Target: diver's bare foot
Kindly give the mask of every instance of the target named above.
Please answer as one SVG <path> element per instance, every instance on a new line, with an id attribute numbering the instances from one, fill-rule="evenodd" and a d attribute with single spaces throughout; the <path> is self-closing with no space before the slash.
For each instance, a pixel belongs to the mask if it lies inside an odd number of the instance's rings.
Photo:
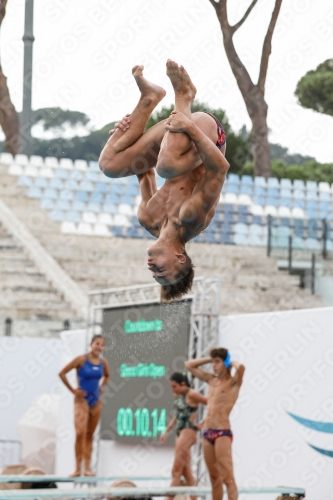
<path id="1" fill-rule="evenodd" d="M 135 79 L 141 93 L 142 100 L 148 104 L 154 104 L 155 106 L 163 99 L 166 94 L 165 90 L 159 86 L 150 82 L 144 78 L 143 73 L 144 66 L 143 65 L 139 66 L 134 66 L 132 69 L 132 74 Z"/>
<path id="2" fill-rule="evenodd" d="M 81 472 L 80 470 L 76 470 L 71 474 L 70 473 L 69 477 L 77 477 L 81 476 Z"/>
<path id="3" fill-rule="evenodd" d="M 188 74 L 183 66 L 178 66 L 178 64 L 172 60 L 168 59 L 166 64 L 167 68 L 167 75 L 170 79 L 174 89 L 176 96 L 180 97 L 181 96 L 187 100 L 192 101 L 194 100 L 196 93 L 196 88 L 192 82 Z"/>
<path id="4" fill-rule="evenodd" d="M 97 476 L 89 469 L 85 469 L 84 472 L 84 476 L 87 476 L 92 477 Z"/>

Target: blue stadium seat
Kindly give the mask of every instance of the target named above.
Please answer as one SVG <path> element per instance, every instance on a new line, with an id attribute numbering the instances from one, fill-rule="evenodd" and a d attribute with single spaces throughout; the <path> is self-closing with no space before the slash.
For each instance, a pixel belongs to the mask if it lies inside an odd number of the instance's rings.
<path id="1" fill-rule="evenodd" d="M 94 191 L 94 184 L 92 182 L 88 181 L 81 181 L 79 189 L 83 191 L 92 192 Z"/>
<path id="2" fill-rule="evenodd" d="M 95 187 L 96 192 L 105 193 L 107 193 L 108 192 L 110 188 L 106 183 L 102 182 L 98 182 Z"/>
<path id="3" fill-rule="evenodd" d="M 317 211 L 315 210 L 307 209 L 306 211 L 306 215 L 307 217 L 313 219 L 311 218 L 316 218 L 317 216 Z"/>
<path id="4" fill-rule="evenodd" d="M 129 227 L 127 233 L 129 237 L 134 238 L 141 238 L 142 236 L 143 230 L 141 233 L 138 227 Z"/>
<path id="5" fill-rule="evenodd" d="M 306 245 L 305 240 L 301 237 L 296 236 L 292 238 L 292 247 L 295 249 L 306 249 Z"/>
<path id="6" fill-rule="evenodd" d="M 255 215 L 253 215 L 252 218 L 252 223 L 254 224 L 265 225 L 266 223 L 261 216 Z"/>
<path id="7" fill-rule="evenodd" d="M 305 208 L 305 201 L 301 199 L 294 199 L 291 204 L 291 207 L 296 208 L 300 208 L 304 210 Z"/>
<path id="8" fill-rule="evenodd" d="M 246 194 L 252 196 L 253 192 L 253 189 L 251 185 L 243 184 L 241 184 L 239 192 L 241 194 Z"/>
<path id="9" fill-rule="evenodd" d="M 124 191 L 121 184 L 113 183 L 111 184 L 110 185 L 110 191 L 111 193 L 120 195 L 124 194 Z"/>
<path id="10" fill-rule="evenodd" d="M 294 188 L 295 189 L 299 190 L 303 190 L 305 189 L 305 185 L 303 180 L 294 180 L 293 184 Z"/>
<path id="11" fill-rule="evenodd" d="M 279 205 L 278 199 L 276 197 L 272 198 L 274 197 L 267 197 L 266 201 L 266 205 L 278 207 Z"/>
<path id="12" fill-rule="evenodd" d="M 304 200 L 305 196 L 305 193 L 304 189 L 294 189 L 294 200 Z"/>
<path id="13" fill-rule="evenodd" d="M 107 202 L 106 204 L 105 202 L 102 208 L 102 212 L 109 213 L 107 214 L 112 214 L 114 215 L 118 213 L 116 205 L 110 202 Z"/>
<path id="14" fill-rule="evenodd" d="M 267 190 L 262 186 L 258 186 L 258 185 L 254 187 L 254 193 L 253 191 L 254 196 L 257 196 L 262 197 L 266 196 Z"/>
<path id="15" fill-rule="evenodd" d="M 282 178 L 280 181 L 280 183 L 281 189 L 286 188 L 290 190 L 291 188 L 292 190 L 292 183 L 290 179 Z"/>
<path id="16" fill-rule="evenodd" d="M 70 210 L 70 204 L 68 200 L 66 200 L 58 199 L 55 203 L 55 208 L 59 210 L 66 211 Z"/>
<path id="17" fill-rule="evenodd" d="M 279 205 L 285 207 L 291 208 L 292 204 L 292 199 L 290 198 L 280 198 Z"/>
<path id="18" fill-rule="evenodd" d="M 227 177 L 227 182 L 235 184 L 239 184 L 240 183 L 240 179 L 238 175 L 236 174 L 234 174 L 230 173 Z"/>
<path id="19" fill-rule="evenodd" d="M 37 177 L 36 176 L 34 185 L 37 187 L 42 188 L 47 188 L 48 186 L 48 182 L 46 178 L 42 177 Z"/>
<path id="20" fill-rule="evenodd" d="M 248 232 L 248 226 L 246 224 L 239 222 L 235 224 L 234 229 L 235 233 L 238 234 L 247 234 Z"/>
<path id="21" fill-rule="evenodd" d="M 61 179 L 67 179 L 68 177 L 68 171 L 63 169 L 57 169 L 55 170 L 56 174 L 56 178 L 57 177 Z"/>
<path id="22" fill-rule="evenodd" d="M 257 186 L 261 186 L 265 188 L 267 184 L 267 183 L 265 178 L 261 176 L 256 176 L 254 179 L 254 185 Z"/>
<path id="23" fill-rule="evenodd" d="M 238 205 L 238 210 L 237 210 L 239 214 L 243 214 L 248 215 L 249 213 L 249 211 L 247 205 Z"/>
<path id="24" fill-rule="evenodd" d="M 314 181 L 308 181 L 310 180 L 306 181 L 306 190 L 309 191 L 316 191 L 318 187 L 317 183 Z"/>
<path id="25" fill-rule="evenodd" d="M 330 200 L 330 193 L 326 192 L 324 192 L 320 191 L 319 194 L 319 200 L 321 201 L 325 201 L 329 202 Z"/>
<path id="26" fill-rule="evenodd" d="M 218 233 L 217 236 L 217 242 L 223 244 L 229 244 L 233 245 L 234 243 L 234 242 L 230 233 Z"/>
<path id="27" fill-rule="evenodd" d="M 246 245 L 248 244 L 247 235 L 245 234 L 240 233 L 236 233 L 233 238 L 235 244 L 238 245 Z"/>
<path id="28" fill-rule="evenodd" d="M 288 227 L 282 226 L 278 226 L 274 231 L 274 235 L 278 236 L 279 237 L 288 238 L 290 234 L 290 228 Z"/>
<path id="29" fill-rule="evenodd" d="M 99 178 L 99 176 L 97 172 L 91 171 L 87 171 L 84 175 L 87 181 L 96 182 L 98 182 Z"/>
<path id="30" fill-rule="evenodd" d="M 42 197 L 40 204 L 41 202 L 41 208 L 47 210 L 51 210 L 54 208 L 55 202 L 53 200 L 47 199 L 43 199 Z"/>
<path id="31" fill-rule="evenodd" d="M 87 210 L 86 205 L 87 204 L 82 201 L 76 200 L 72 203 L 72 207 L 73 211 L 82 212 Z"/>
<path id="32" fill-rule="evenodd" d="M 51 178 L 49 182 L 49 187 L 60 190 L 64 188 L 63 183 L 61 179 L 57 178 Z"/>
<path id="33" fill-rule="evenodd" d="M 248 215 L 243 213 L 239 213 L 238 216 L 238 222 L 245 224 L 249 224 L 249 220 Z"/>
<path id="34" fill-rule="evenodd" d="M 104 201 L 104 197 L 102 193 L 98 192 L 93 192 L 91 195 L 90 200 L 97 203 L 103 203 Z"/>
<path id="35" fill-rule="evenodd" d="M 321 249 L 321 243 L 315 238 L 313 238 L 309 237 L 306 241 L 306 245 L 307 249 L 311 250 L 315 250 L 316 251 Z"/>
<path id="36" fill-rule="evenodd" d="M 50 213 L 50 218 L 55 221 L 59 222 L 63 222 L 65 220 L 64 213 L 62 211 L 58 210 L 52 210 Z"/>
<path id="37" fill-rule="evenodd" d="M 73 179 L 69 179 L 65 181 L 64 182 L 63 188 L 66 189 L 73 191 L 80 191 L 81 189 L 79 186 L 79 182 Z"/>
<path id="38" fill-rule="evenodd" d="M 74 195 L 73 191 L 67 189 L 63 189 L 59 191 L 59 195 L 60 199 L 66 200 L 70 201 L 74 199 Z"/>
<path id="39" fill-rule="evenodd" d="M 239 185 L 233 184 L 232 184 L 228 182 L 223 188 L 223 192 L 226 193 L 233 193 L 238 194 L 239 192 Z"/>
<path id="40" fill-rule="evenodd" d="M 267 190 L 267 197 L 270 198 L 277 198 L 279 195 L 279 190 L 277 188 L 273 187 L 269 187 Z"/>
<path id="41" fill-rule="evenodd" d="M 77 191 L 76 194 L 76 198 L 78 201 L 87 202 L 89 201 L 88 193 L 85 191 Z"/>
<path id="42" fill-rule="evenodd" d="M 127 195 L 131 195 L 135 196 L 139 194 L 140 194 L 139 187 L 139 185 L 128 185 L 125 192 Z"/>
<path id="43" fill-rule="evenodd" d="M 217 243 L 217 240 L 214 233 L 210 232 L 204 231 L 203 236 L 203 242 L 208 243 Z"/>
<path id="44" fill-rule="evenodd" d="M 291 227 L 291 222 L 289 218 L 281 218 L 280 222 L 282 226 L 289 227 Z"/>
<path id="45" fill-rule="evenodd" d="M 27 187 L 33 187 L 34 185 L 33 178 L 26 176 L 20 176 L 18 181 L 18 185 L 20 186 Z"/>
<path id="46" fill-rule="evenodd" d="M 231 204 L 227 204 L 227 203 L 223 205 L 222 204 L 222 208 L 220 204 L 221 210 L 224 213 L 230 212 L 228 213 L 234 213 L 236 211 L 234 207 L 235 206 Z"/>
<path id="47" fill-rule="evenodd" d="M 312 210 L 317 210 L 317 202 L 314 200 L 307 200 L 306 203 L 306 208 Z"/>
<path id="48" fill-rule="evenodd" d="M 299 227 L 295 227 L 293 231 L 293 234 L 298 237 L 303 238 L 305 233 L 303 229 L 304 228 Z"/>
<path id="49" fill-rule="evenodd" d="M 66 214 L 65 218 L 67 221 L 74 222 L 78 223 L 82 221 L 81 217 L 79 212 L 73 211 L 68 211 Z"/>
<path id="50" fill-rule="evenodd" d="M 319 210 L 319 217 L 320 219 L 324 219 L 329 218 L 330 213 L 329 209 L 321 209 L 323 210 Z"/>
<path id="51" fill-rule="evenodd" d="M 273 247 L 282 248 L 288 248 L 289 244 L 289 240 L 287 237 L 283 236 L 274 235 L 273 238 L 272 245 Z"/>
<path id="52" fill-rule="evenodd" d="M 125 194 L 120 197 L 120 203 L 128 204 L 132 206 L 134 205 L 134 200 L 132 196 Z"/>
<path id="53" fill-rule="evenodd" d="M 105 203 L 118 204 L 119 202 L 119 197 L 115 194 L 111 192 L 110 192 L 106 194 L 104 201 Z"/>
<path id="54" fill-rule="evenodd" d="M 292 193 L 290 189 L 285 188 L 281 188 L 280 193 L 280 197 L 282 198 L 286 198 L 288 199 L 292 197 Z"/>
<path id="55" fill-rule="evenodd" d="M 280 187 L 279 180 L 277 178 L 271 177 L 269 179 L 268 177 L 267 184 L 269 188 L 278 188 Z"/>
<path id="56" fill-rule="evenodd" d="M 56 190 L 52 188 L 46 188 L 44 191 L 44 198 L 47 198 L 57 200 L 59 196 L 57 190 Z"/>
<path id="57" fill-rule="evenodd" d="M 234 220 L 234 213 L 229 212 L 225 212 L 223 215 L 223 219 L 221 220 L 228 222 L 233 222 Z M 217 220 L 219 220 L 218 218 Z"/>
<path id="58" fill-rule="evenodd" d="M 98 203 L 93 202 L 89 202 L 87 205 L 87 211 L 95 213 L 101 213 L 101 205 Z"/>
<path id="59" fill-rule="evenodd" d="M 67 179 L 70 180 L 81 181 L 85 179 L 85 174 L 82 172 L 78 170 L 75 169 L 70 171 L 67 173 Z"/>
<path id="60" fill-rule="evenodd" d="M 306 191 L 306 199 L 311 200 L 317 200 L 317 195 L 316 191 Z"/>
<path id="61" fill-rule="evenodd" d="M 91 171 L 100 172 L 100 169 L 97 161 L 89 161 L 89 170 Z"/>
<path id="62" fill-rule="evenodd" d="M 250 185 L 252 186 L 254 182 L 253 179 L 253 177 L 248 175 L 243 175 L 241 178 L 241 182 L 243 185 L 247 184 L 245 185 Z"/>
<path id="63" fill-rule="evenodd" d="M 142 227 L 139 222 L 136 216 L 132 216 L 134 217 L 131 217 L 130 221 L 131 221 L 132 226 L 137 227 Z"/>
<path id="64" fill-rule="evenodd" d="M 264 197 L 254 196 L 253 199 L 253 203 L 257 205 L 264 206 L 266 204 L 264 200 Z"/>

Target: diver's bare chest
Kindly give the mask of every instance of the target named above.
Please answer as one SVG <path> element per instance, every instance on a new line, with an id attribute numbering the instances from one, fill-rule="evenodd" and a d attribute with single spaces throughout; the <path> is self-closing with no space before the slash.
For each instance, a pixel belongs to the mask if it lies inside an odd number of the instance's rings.
<path id="1" fill-rule="evenodd" d="M 180 209 L 184 203 L 191 197 L 193 189 L 179 185 L 171 185 L 173 186 L 164 185 L 161 189 L 157 191 L 149 201 L 147 205 L 147 209 L 152 212 L 162 214 L 162 213 L 167 216 L 178 214 Z"/>

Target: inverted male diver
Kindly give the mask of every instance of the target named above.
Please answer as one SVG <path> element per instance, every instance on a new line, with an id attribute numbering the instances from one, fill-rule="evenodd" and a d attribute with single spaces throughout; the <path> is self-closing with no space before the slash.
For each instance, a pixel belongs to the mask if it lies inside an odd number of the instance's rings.
<path id="1" fill-rule="evenodd" d="M 138 211 L 138 220 L 143 227 L 156 237 L 157 241 L 148 248 L 148 267 L 152 272 L 156 281 L 162 285 L 161 298 L 164 301 L 179 297 L 191 289 L 194 275 L 192 262 L 185 249 L 185 244 L 206 229 L 213 218 L 229 166 L 225 158 L 226 140 L 224 129 L 216 117 L 204 112 L 191 113 L 191 104 L 196 94 L 196 89 L 184 68 L 173 61 L 167 60 L 167 72 L 175 92 L 175 109 L 167 120 L 163 120 L 145 132 L 145 126 L 153 110 L 166 94 L 162 88 L 146 80 L 143 76 L 143 66 L 135 66 L 132 72 L 141 93 L 139 101 L 133 112 L 116 124 L 100 156 L 99 165 L 104 174 L 111 178 L 137 175 L 139 181 L 142 199 Z M 154 167 L 158 174 L 166 180 L 162 188 L 157 190 Z"/>
<path id="2" fill-rule="evenodd" d="M 185 367 L 196 377 L 209 384 L 207 411 L 203 431 L 203 449 L 205 461 L 208 469 L 212 486 L 212 500 L 223 500 L 223 485 L 226 484 L 228 500 L 238 500 L 238 492 L 234 477 L 231 447 L 233 436 L 230 426 L 229 416 L 238 397 L 240 388 L 242 384 L 245 367 L 237 361 L 232 361 L 226 348 L 215 348 L 210 351 L 210 356 L 206 358 L 194 359 L 185 362 Z M 199 366 L 212 362 L 213 374 L 202 370 Z M 235 374 L 231 374 L 231 368 L 235 368 Z"/>

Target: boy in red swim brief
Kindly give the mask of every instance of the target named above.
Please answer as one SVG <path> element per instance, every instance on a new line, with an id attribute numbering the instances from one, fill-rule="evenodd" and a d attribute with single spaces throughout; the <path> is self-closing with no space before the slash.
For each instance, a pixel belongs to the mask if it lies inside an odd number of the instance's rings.
<path id="1" fill-rule="evenodd" d="M 219 500 L 223 499 L 223 484 L 227 487 L 228 500 L 238 500 L 238 494 L 237 487 L 234 479 L 231 447 L 233 434 L 230 428 L 229 415 L 238 397 L 243 378 L 245 367 L 238 362 L 232 361 L 226 348 L 215 348 L 210 351 L 210 357 L 191 360 L 185 362 L 185 367 L 196 377 L 209 384 L 207 411 L 203 432 L 203 448 L 205 460 L 210 476 L 212 487 L 212 500 Z M 207 363 L 212 363 L 213 373 L 207 372 L 198 367 Z M 235 368 L 235 374 L 231 374 L 231 368 Z"/>

